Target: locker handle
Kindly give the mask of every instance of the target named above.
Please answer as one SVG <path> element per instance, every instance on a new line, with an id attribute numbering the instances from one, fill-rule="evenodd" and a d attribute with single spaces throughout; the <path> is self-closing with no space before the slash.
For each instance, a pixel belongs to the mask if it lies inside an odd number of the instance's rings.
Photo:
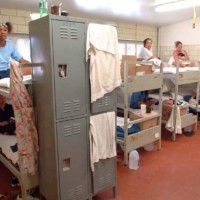
<path id="1" fill-rule="evenodd" d="M 62 168 L 63 172 L 69 171 L 71 168 L 70 164 L 71 166 L 71 159 L 70 158 L 66 158 L 62 160 Z"/>
<path id="2" fill-rule="evenodd" d="M 67 64 L 58 64 L 58 74 L 60 78 L 64 78 L 67 77 Z"/>

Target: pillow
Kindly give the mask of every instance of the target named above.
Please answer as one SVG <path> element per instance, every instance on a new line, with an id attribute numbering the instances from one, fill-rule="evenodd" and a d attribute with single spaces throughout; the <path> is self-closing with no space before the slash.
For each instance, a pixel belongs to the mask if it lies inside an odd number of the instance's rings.
<path id="1" fill-rule="evenodd" d="M 2 78 L 4 79 L 0 79 L 0 87 L 3 87 L 10 88 L 10 78 Z"/>

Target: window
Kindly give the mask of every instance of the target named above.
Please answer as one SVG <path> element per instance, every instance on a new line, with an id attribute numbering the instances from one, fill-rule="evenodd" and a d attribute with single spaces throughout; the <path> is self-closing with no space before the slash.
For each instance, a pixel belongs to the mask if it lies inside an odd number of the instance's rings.
<path id="1" fill-rule="evenodd" d="M 25 59 L 29 61 L 31 61 L 30 50 L 30 41 L 28 33 L 27 35 L 25 34 L 13 34 L 9 36 L 9 39 L 12 40 L 12 41 L 18 50 L 19 52 L 23 57 Z"/>
<path id="2" fill-rule="evenodd" d="M 123 54 L 124 55 L 133 55 L 138 57 L 138 55 L 143 46 L 143 42 L 141 41 L 133 41 L 119 40 L 119 48 L 120 60 Z"/>

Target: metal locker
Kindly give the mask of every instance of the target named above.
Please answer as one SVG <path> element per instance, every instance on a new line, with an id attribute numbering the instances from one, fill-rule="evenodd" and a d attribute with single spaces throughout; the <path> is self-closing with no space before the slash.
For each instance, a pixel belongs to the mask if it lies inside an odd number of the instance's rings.
<path id="1" fill-rule="evenodd" d="M 53 37 L 52 41 L 53 57 L 53 65 L 55 84 L 55 94 L 56 118 L 59 119 L 67 117 L 70 118 L 74 116 L 82 116 L 86 114 L 87 110 L 86 98 L 90 99 L 86 95 L 86 73 L 85 50 L 85 23 L 81 23 L 77 22 L 61 20 L 61 21 L 56 20 L 52 20 L 52 31 Z"/>
<path id="2" fill-rule="evenodd" d="M 57 140 L 59 145 L 57 146 L 58 152 L 59 177 L 60 185 L 60 192 L 61 200 L 84 200 L 88 197 L 91 192 L 89 185 L 90 185 L 89 181 L 90 177 L 89 166 L 89 160 L 88 125 L 87 126 L 88 121 L 87 118 L 83 118 L 79 119 L 71 120 L 57 123 Z"/>
<path id="3" fill-rule="evenodd" d="M 92 180 L 93 186 L 93 194 L 96 194 L 108 188 L 109 188 L 113 187 L 114 193 L 115 196 L 116 178 L 116 157 L 112 157 L 114 158 L 103 159 L 101 160 L 97 163 L 95 163 L 95 170 L 92 174 L 93 182 Z"/>
<path id="4" fill-rule="evenodd" d="M 94 114 L 105 112 L 108 112 L 116 109 L 116 92 L 115 90 L 111 92 L 106 94 L 101 98 L 91 104 L 91 113 Z"/>

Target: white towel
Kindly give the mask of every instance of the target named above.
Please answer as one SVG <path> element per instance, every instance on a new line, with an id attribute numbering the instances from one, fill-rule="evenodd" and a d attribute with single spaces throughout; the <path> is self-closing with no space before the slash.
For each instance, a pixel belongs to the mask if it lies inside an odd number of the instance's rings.
<path id="1" fill-rule="evenodd" d="M 172 109 L 170 117 L 165 127 L 167 127 L 165 128 L 171 132 L 173 132 L 175 127 L 174 126 L 174 109 L 175 109 L 173 105 L 173 109 Z M 176 128 L 175 133 L 178 134 L 182 134 L 181 122 L 180 109 L 181 108 L 177 107 L 176 124 Z"/>
<path id="2" fill-rule="evenodd" d="M 102 97 L 107 93 L 112 92 L 116 88 L 120 86 L 121 82 L 120 68 L 119 51 L 117 33 L 116 28 L 111 26 L 105 25 L 94 24 L 90 24 L 88 28 L 87 37 L 86 54 L 86 58 L 90 57 L 90 72 L 91 94 L 91 103 Z"/>
<path id="3" fill-rule="evenodd" d="M 104 159 L 109 158 L 116 156 L 116 144 L 115 139 L 116 129 L 115 116 L 115 112 L 107 112 L 109 113 L 98 114 L 100 115 L 95 115 L 90 117 L 90 129 L 89 133 L 90 139 L 90 152 L 91 168 L 93 172 L 94 170 L 94 163 L 98 162 L 100 159 Z"/>

